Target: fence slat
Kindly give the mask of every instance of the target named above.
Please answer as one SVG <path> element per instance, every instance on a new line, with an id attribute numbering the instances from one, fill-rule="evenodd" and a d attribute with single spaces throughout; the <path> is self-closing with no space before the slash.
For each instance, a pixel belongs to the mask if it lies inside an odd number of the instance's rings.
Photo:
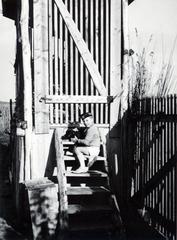
<path id="1" fill-rule="evenodd" d="M 136 141 L 134 152 L 134 160 L 135 172 L 134 176 L 135 188 L 135 192 L 133 197 L 137 202 L 141 207 L 143 203 L 146 208 L 153 212 L 153 216 L 151 220 L 156 227 L 160 231 L 169 238 L 175 240 L 176 209 L 176 191 L 176 167 L 177 131 L 176 127 L 177 123 L 176 119 L 177 113 L 176 96 L 169 96 L 161 98 L 155 98 L 138 100 L 134 105 L 134 109 L 132 113 L 134 119 L 136 123 L 135 137 Z M 168 222 L 167 226 L 163 223 L 164 221 Z M 163 221 L 159 220 L 163 217 Z"/>

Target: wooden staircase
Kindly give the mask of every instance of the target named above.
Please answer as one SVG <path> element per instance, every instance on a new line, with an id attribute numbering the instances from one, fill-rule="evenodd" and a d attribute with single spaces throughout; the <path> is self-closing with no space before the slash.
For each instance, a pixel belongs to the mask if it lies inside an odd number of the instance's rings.
<path id="1" fill-rule="evenodd" d="M 69 150 L 72 144 L 70 141 L 62 141 L 60 135 L 56 129 L 55 134 L 55 141 L 57 165 L 57 174 L 54 173 L 52 179 L 58 186 L 59 194 L 59 235 L 64 239 L 118 239 L 122 237 L 123 227 L 117 203 L 115 197 L 111 192 L 109 185 L 109 179 L 106 164 L 105 157 L 98 156 L 97 160 L 87 173 L 76 173 L 70 169 L 78 168 L 77 161 Z"/>

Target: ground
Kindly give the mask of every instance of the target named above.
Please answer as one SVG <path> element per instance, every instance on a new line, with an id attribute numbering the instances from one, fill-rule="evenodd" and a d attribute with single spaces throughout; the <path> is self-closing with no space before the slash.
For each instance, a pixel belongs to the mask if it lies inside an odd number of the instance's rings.
<path id="1" fill-rule="evenodd" d="M 27 240 L 26 238 L 22 236 L 23 235 L 17 230 L 15 213 L 12 198 L 13 200 L 12 188 L 9 181 L 8 166 L 8 147 L 9 136 L 5 134 L 0 134 L 0 240 Z"/>

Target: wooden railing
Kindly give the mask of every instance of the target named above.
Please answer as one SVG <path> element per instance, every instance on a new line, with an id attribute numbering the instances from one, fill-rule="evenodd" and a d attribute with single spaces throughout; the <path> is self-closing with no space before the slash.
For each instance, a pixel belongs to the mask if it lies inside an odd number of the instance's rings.
<path id="1" fill-rule="evenodd" d="M 67 187 L 65 171 L 64 158 L 63 146 L 61 138 L 60 130 L 59 129 L 55 129 L 55 145 L 56 153 L 57 171 L 58 186 L 59 194 L 59 218 L 60 230 L 63 231 L 67 229 L 68 227 L 68 208 L 67 191 Z"/>
<path id="2" fill-rule="evenodd" d="M 127 159 L 128 172 L 126 175 L 129 182 L 129 197 L 136 203 L 138 208 L 145 209 L 148 213 L 149 219 L 149 223 L 170 239 L 176 239 L 176 206 L 177 192 L 176 188 L 177 152 L 177 96 L 167 96 L 169 97 L 157 98 L 148 98 L 134 101 L 130 110 L 128 119 L 126 133 L 127 131 L 127 141 L 129 152 L 129 156 Z"/>

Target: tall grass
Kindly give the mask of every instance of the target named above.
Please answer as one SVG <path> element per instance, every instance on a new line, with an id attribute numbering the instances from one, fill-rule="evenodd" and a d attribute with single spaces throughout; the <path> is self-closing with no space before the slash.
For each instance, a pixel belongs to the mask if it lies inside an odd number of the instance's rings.
<path id="1" fill-rule="evenodd" d="M 160 97 L 165 96 L 169 94 L 171 90 L 177 87 L 177 78 L 174 74 L 174 70 L 173 57 L 175 51 L 177 40 L 177 36 L 175 39 L 167 62 L 162 53 L 161 65 L 157 60 L 157 54 L 153 48 L 154 44 L 154 40 L 152 34 L 148 40 L 146 46 L 139 47 L 134 54 L 129 56 L 129 62 L 128 60 L 129 68 L 129 88 L 128 92 L 129 96 L 128 97 L 131 102 L 134 99 L 141 99 L 145 97 L 156 96 Z M 135 30 L 137 43 L 140 41 L 137 29 L 136 32 Z M 143 45 L 142 43 L 141 41 L 141 45 Z M 158 68 L 158 73 L 157 71 Z"/>

